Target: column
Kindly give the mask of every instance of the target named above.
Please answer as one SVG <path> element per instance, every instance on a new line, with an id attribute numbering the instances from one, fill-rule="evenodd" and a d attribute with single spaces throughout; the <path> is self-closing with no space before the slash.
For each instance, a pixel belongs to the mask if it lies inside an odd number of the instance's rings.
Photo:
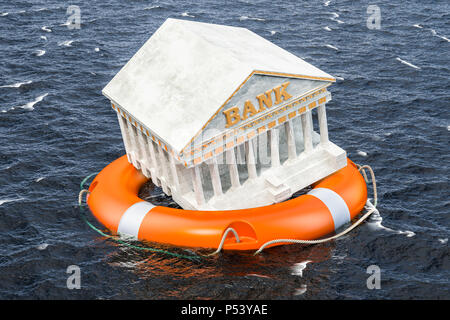
<path id="1" fill-rule="evenodd" d="M 174 157 L 170 154 L 169 155 L 170 167 L 171 171 L 173 186 L 178 190 L 180 184 L 178 174 Z"/>
<path id="2" fill-rule="evenodd" d="M 257 177 L 256 163 L 255 158 L 253 143 L 253 139 L 245 142 L 246 159 L 248 172 L 248 177 L 249 179 L 253 179 Z"/>
<path id="3" fill-rule="evenodd" d="M 223 193 L 220 177 L 220 175 L 217 161 L 216 157 L 213 157 L 208 163 L 209 170 L 212 182 L 214 193 L 215 196 L 218 197 L 222 195 Z"/>
<path id="4" fill-rule="evenodd" d="M 270 138 L 271 158 L 271 165 L 272 167 L 276 167 L 280 166 L 279 149 L 279 135 L 278 128 L 274 128 L 269 131 L 270 133 Z"/>
<path id="5" fill-rule="evenodd" d="M 240 183 L 238 169 L 236 163 L 236 159 L 235 155 L 234 148 L 233 148 L 226 150 L 226 160 L 229 168 L 230 178 L 232 186 L 232 188 L 235 188 L 240 187 Z"/>
<path id="6" fill-rule="evenodd" d="M 135 153 L 135 164 L 134 164 L 137 169 L 140 169 L 140 162 L 142 158 L 142 152 L 140 144 L 138 143 L 137 128 L 130 123 L 128 123 L 128 130 L 130 137 L 130 144 L 132 148 L 132 149 Z"/>
<path id="7" fill-rule="evenodd" d="M 196 166 L 192 168 L 191 169 L 192 178 L 194 190 L 196 200 L 198 205 L 202 205 L 206 202 L 205 201 L 202 184 L 200 168 L 199 166 Z"/>
<path id="8" fill-rule="evenodd" d="M 308 111 L 304 113 L 301 115 L 302 127 L 304 143 L 304 152 L 308 152 L 312 151 L 313 147 L 312 138 L 312 125 L 311 112 L 309 109 Z"/>
<path id="9" fill-rule="evenodd" d="M 132 152 L 130 144 L 130 137 L 127 130 L 127 124 L 125 119 L 117 112 L 117 115 L 120 128 L 122 135 L 125 148 L 127 154 L 128 162 L 131 163 L 133 162 L 132 157 Z"/>
<path id="10" fill-rule="evenodd" d="M 318 119 L 320 130 L 320 141 L 321 145 L 322 145 L 326 144 L 329 140 L 328 134 L 328 130 L 326 112 L 325 104 L 323 104 L 318 107 Z"/>
<path id="11" fill-rule="evenodd" d="M 296 158 L 297 156 L 296 152 L 295 139 L 293 127 L 293 124 L 291 120 L 287 121 L 284 123 L 287 140 L 288 152 L 288 159 L 291 160 Z"/>
<path id="12" fill-rule="evenodd" d="M 160 186 L 160 182 L 158 181 L 158 177 L 162 175 L 161 170 L 158 164 L 157 158 L 156 155 L 155 147 L 151 138 L 147 136 L 146 141 L 147 139 L 147 147 L 150 153 L 150 157 L 152 166 L 151 170 L 152 174 L 152 180 L 155 185 Z"/>

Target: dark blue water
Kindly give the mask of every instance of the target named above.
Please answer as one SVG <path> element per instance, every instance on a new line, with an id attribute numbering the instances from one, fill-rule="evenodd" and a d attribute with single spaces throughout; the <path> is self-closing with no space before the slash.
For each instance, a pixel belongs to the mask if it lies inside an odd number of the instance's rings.
<path id="1" fill-rule="evenodd" d="M 381 10 L 381 28 L 372 30 L 366 26 L 368 1 L 330 1 L 327 6 L 321 1 L 181 1 L 177 2 L 127 1 L 88 1 L 76 3 L 81 9 L 81 28 L 71 30 L 65 27 L 67 6 L 75 3 L 61 1 L 2 1 L 0 8 L 0 298 L 7 299 L 79 299 L 127 298 L 142 299 L 188 298 L 221 299 L 344 299 L 391 298 L 410 299 L 450 299 L 449 216 L 450 92 L 449 88 L 450 8 L 448 1 L 375 1 Z M 168 17 L 246 27 L 338 78 L 330 90 L 333 96 L 328 108 L 330 139 L 347 151 L 354 162 L 371 165 L 376 173 L 379 189 L 380 214 L 339 240 L 316 246 L 296 245 L 272 248 L 255 257 L 250 253 L 225 253 L 200 263 L 156 253 L 143 252 L 108 241 L 88 227 L 80 218 L 76 200 L 81 179 L 90 173 L 98 171 L 124 153 L 117 119 L 101 89 Z M 78 265 L 81 270 L 81 290 L 69 290 L 66 286 L 68 265 Z M 381 268 L 381 290 L 369 290 L 366 285 L 367 269 L 372 264 Z M 176 252 L 187 253 L 184 249 L 169 248 Z M 310 261 L 301 272 L 301 264 Z"/>

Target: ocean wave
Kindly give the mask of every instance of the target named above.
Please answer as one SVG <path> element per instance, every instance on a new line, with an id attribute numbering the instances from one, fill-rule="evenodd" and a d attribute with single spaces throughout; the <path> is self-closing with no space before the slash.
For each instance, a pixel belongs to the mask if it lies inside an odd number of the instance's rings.
<path id="1" fill-rule="evenodd" d="M 329 5 L 331 1 L 326 1 L 324 4 L 324 6 L 329 6 Z"/>
<path id="2" fill-rule="evenodd" d="M 0 16 L 6 16 L 10 14 L 7 12 L 3 12 L 5 13 L 0 13 Z"/>
<path id="3" fill-rule="evenodd" d="M 45 36 L 40 36 L 40 39 L 42 39 L 46 41 L 47 41 L 47 37 Z"/>
<path id="4" fill-rule="evenodd" d="M 144 10 L 149 10 L 158 9 L 162 8 L 162 7 L 158 5 L 153 5 L 155 6 L 150 6 L 143 9 Z"/>
<path id="5" fill-rule="evenodd" d="M 40 29 L 46 32 L 52 32 L 52 31 L 49 27 L 45 26 L 44 26 Z"/>
<path id="6" fill-rule="evenodd" d="M 72 46 L 71 44 L 75 41 L 73 40 L 67 40 L 65 41 L 59 42 L 58 45 L 59 46 L 71 47 Z"/>
<path id="7" fill-rule="evenodd" d="M 383 226 L 382 223 L 383 219 L 379 213 L 377 209 L 370 217 L 367 223 L 368 223 L 369 228 L 373 230 L 380 230 L 380 229 L 393 233 L 406 235 L 406 237 L 411 237 L 415 236 L 415 233 L 411 231 L 407 230 L 404 231 L 400 230 L 396 230 Z"/>
<path id="8" fill-rule="evenodd" d="M 332 29 L 327 26 L 323 28 L 324 30 L 328 31 L 332 31 Z"/>
<path id="9" fill-rule="evenodd" d="M 36 50 L 35 53 L 36 56 L 41 56 L 45 54 L 47 52 L 44 50 Z"/>
<path id="10" fill-rule="evenodd" d="M 368 154 L 366 154 L 368 153 L 360 150 L 357 150 L 357 154 L 364 157 L 367 157 Z"/>
<path id="11" fill-rule="evenodd" d="M 14 199 L 4 199 L 0 200 L 0 206 L 6 203 L 18 201 L 23 200 L 23 198 L 18 198 Z"/>
<path id="12" fill-rule="evenodd" d="M 272 36 L 276 34 L 277 33 L 279 32 L 273 30 L 271 31 L 270 32 Z"/>
<path id="13" fill-rule="evenodd" d="M 400 62 L 401 62 L 401 63 L 416 69 L 420 70 L 421 68 L 413 64 L 398 57 L 395 59 Z"/>
<path id="14" fill-rule="evenodd" d="M 34 110 L 34 106 L 38 103 L 42 101 L 48 94 L 49 93 L 46 93 L 38 97 L 34 100 L 24 105 L 15 107 L 10 107 L 12 108 L 2 110 L 2 111 L 0 112 L 5 113 L 9 111 L 14 110 L 18 108 L 21 108 L 26 110 L 30 110 L 30 111 Z"/>
<path id="15" fill-rule="evenodd" d="M 19 88 L 24 85 L 31 84 L 32 82 L 31 80 L 27 80 L 29 81 L 15 83 L 10 85 L 6 85 L 0 86 L 0 88 Z"/>
<path id="16" fill-rule="evenodd" d="M 240 16 L 239 19 L 241 21 L 249 20 L 258 21 L 266 21 L 265 19 L 261 18 L 252 17 L 246 16 Z"/>
<path id="17" fill-rule="evenodd" d="M 413 26 L 417 28 L 423 29 L 422 28 L 424 27 L 419 24 L 414 24 Z"/>
<path id="18" fill-rule="evenodd" d="M 338 51 L 340 50 L 336 47 L 332 45 L 328 44 L 325 45 L 325 46 L 334 50 Z"/>
<path id="19" fill-rule="evenodd" d="M 187 12 L 183 12 L 181 15 L 181 16 L 186 17 L 190 17 L 194 18 L 196 16 L 192 15 L 191 15 Z"/>

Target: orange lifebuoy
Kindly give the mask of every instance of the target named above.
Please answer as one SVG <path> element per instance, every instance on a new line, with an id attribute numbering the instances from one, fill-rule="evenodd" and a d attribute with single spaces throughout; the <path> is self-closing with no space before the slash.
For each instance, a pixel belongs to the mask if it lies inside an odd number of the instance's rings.
<path id="1" fill-rule="evenodd" d="M 265 243 L 276 238 L 310 240 L 319 238 L 331 233 L 352 219 L 363 209 L 367 199 L 367 189 L 364 179 L 353 162 L 348 160 L 347 166 L 316 183 L 311 191 L 306 194 L 284 202 L 262 207 L 238 210 L 216 211 L 201 211 L 177 209 L 154 205 L 137 197 L 140 188 L 148 179 L 130 164 L 125 155 L 110 164 L 99 173 L 90 185 L 87 203 L 97 220 L 112 232 L 130 235 L 138 239 L 181 246 L 212 248 L 217 248 L 226 230 L 231 227 L 238 233 L 240 242 L 237 242 L 233 233 L 229 233 L 222 249 L 237 250 L 250 250 L 257 249 Z M 284 243 L 272 244 L 279 245 Z"/>

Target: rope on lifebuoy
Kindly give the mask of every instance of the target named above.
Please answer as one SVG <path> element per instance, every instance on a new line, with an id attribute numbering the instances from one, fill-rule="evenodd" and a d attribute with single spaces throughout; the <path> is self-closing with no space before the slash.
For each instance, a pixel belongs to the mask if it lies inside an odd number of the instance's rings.
<path id="1" fill-rule="evenodd" d="M 366 219 L 373 213 L 378 210 L 376 209 L 377 201 L 377 189 L 375 175 L 373 170 L 370 166 L 366 165 L 361 166 L 357 165 L 359 170 L 363 175 L 367 184 L 368 182 L 367 175 L 365 169 L 369 170 L 371 176 L 373 188 L 374 196 L 374 204 L 371 203 L 370 200 L 367 200 L 366 205 L 368 212 L 364 214 L 364 215 L 348 228 L 340 233 L 328 238 L 313 240 L 287 239 L 277 239 L 269 241 L 263 244 L 254 254 L 255 255 L 259 254 L 263 249 L 269 245 L 277 243 L 281 243 L 288 242 L 286 243 L 305 244 L 317 244 L 327 242 L 337 238 L 341 237 L 346 234 L 352 230 Z"/>
<path id="2" fill-rule="evenodd" d="M 229 232 L 233 232 L 234 235 L 236 239 L 236 242 L 239 243 L 240 241 L 239 235 L 238 234 L 235 229 L 234 229 L 230 227 L 228 228 L 227 228 L 223 235 L 220 243 L 217 250 L 215 252 L 205 255 L 206 256 L 210 256 L 214 255 L 218 253 L 222 250 L 225 240 Z"/>

